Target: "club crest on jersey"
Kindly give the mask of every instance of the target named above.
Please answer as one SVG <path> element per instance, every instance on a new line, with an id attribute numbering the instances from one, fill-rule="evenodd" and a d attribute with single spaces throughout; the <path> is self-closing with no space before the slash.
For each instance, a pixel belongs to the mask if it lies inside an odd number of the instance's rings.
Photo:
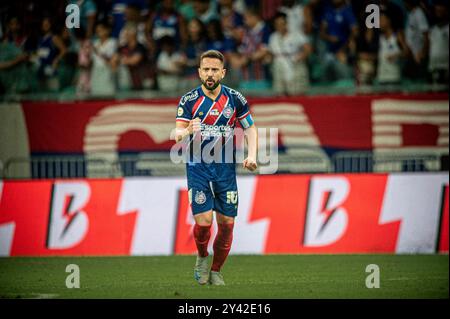
<path id="1" fill-rule="evenodd" d="M 210 114 L 213 116 L 218 116 L 219 115 L 219 111 L 216 109 L 214 109 L 210 111 Z"/>
<path id="2" fill-rule="evenodd" d="M 205 203 L 206 201 L 206 196 L 204 192 L 202 191 L 197 191 L 195 195 L 195 199 L 194 199 L 196 203 L 200 205 Z"/>
<path id="3" fill-rule="evenodd" d="M 230 118 L 233 112 L 233 109 L 229 106 L 228 106 L 224 109 L 223 114 L 225 118 Z"/>

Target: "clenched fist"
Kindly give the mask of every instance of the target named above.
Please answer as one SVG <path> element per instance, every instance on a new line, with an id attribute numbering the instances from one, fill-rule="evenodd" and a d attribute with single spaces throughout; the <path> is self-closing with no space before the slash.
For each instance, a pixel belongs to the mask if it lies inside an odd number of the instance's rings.
<path id="1" fill-rule="evenodd" d="M 243 168 L 245 168 L 249 170 L 249 171 L 253 171 L 256 170 L 257 166 L 256 160 L 255 159 L 251 157 L 247 157 L 243 162 Z"/>
<path id="2" fill-rule="evenodd" d="M 187 128 L 187 129 L 189 132 L 189 134 L 192 134 L 197 132 L 201 130 L 201 123 L 200 118 L 196 118 L 192 120 L 191 119 Z"/>

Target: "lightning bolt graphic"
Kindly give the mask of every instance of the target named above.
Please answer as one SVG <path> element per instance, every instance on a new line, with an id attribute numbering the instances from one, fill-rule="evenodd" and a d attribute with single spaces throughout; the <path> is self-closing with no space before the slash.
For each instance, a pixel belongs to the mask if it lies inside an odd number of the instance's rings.
<path id="1" fill-rule="evenodd" d="M 332 209 L 328 209 L 328 205 L 330 201 L 332 194 L 331 190 L 323 194 L 322 201 L 322 206 L 321 213 L 325 216 L 325 220 L 319 230 L 319 234 L 321 234 L 335 213 L 337 209 L 337 208 Z"/>

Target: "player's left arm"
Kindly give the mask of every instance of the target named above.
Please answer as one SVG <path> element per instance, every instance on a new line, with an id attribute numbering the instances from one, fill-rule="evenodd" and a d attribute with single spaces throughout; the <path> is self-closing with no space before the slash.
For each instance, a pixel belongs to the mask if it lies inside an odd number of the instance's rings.
<path id="1" fill-rule="evenodd" d="M 250 112 L 249 104 L 245 98 L 239 93 L 236 94 L 237 112 L 237 117 L 242 127 L 245 131 L 245 139 L 247 142 L 248 152 L 248 156 L 243 162 L 243 168 L 253 171 L 257 169 L 257 149 L 258 141 L 257 130 L 254 121 Z"/>
<path id="2" fill-rule="evenodd" d="M 253 123 L 251 126 L 246 129 L 245 130 L 245 138 L 247 142 L 248 150 L 248 154 L 247 158 L 243 161 L 243 168 L 247 168 L 248 170 L 253 171 L 257 169 L 257 154 L 258 136 L 256 127 Z"/>

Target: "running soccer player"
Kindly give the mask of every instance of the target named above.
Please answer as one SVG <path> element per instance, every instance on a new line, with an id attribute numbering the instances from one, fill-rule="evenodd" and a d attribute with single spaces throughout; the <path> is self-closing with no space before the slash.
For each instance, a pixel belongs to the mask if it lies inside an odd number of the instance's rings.
<path id="1" fill-rule="evenodd" d="M 256 170 L 257 132 L 246 99 L 238 92 L 221 84 L 221 80 L 225 77 L 224 57 L 218 50 L 208 50 L 201 55 L 198 72 L 202 84 L 198 87 L 181 97 L 177 110 L 175 139 L 177 143 L 183 140 L 188 139 L 189 158 L 186 168 L 190 202 L 195 221 L 194 230 L 194 237 L 198 252 L 194 272 L 194 277 L 199 284 L 225 285 L 223 277 L 220 271 L 229 253 L 232 244 L 234 221 L 237 214 L 238 202 L 238 195 L 235 166 L 234 143 L 232 147 L 232 161 L 226 158 L 226 151 L 228 143 L 233 143 L 234 127 L 238 119 L 245 132 L 248 148 L 248 156 L 243 162 L 243 167 L 251 171 Z M 213 211 L 215 211 L 218 230 L 213 246 L 213 260 L 210 268 L 208 260 L 208 245 L 211 234 L 211 227 L 213 220 Z M 216 155 L 218 142 L 220 147 L 220 156 Z M 196 148 L 194 144 L 197 140 L 200 146 Z M 213 161 L 209 156 L 215 156 Z"/>

